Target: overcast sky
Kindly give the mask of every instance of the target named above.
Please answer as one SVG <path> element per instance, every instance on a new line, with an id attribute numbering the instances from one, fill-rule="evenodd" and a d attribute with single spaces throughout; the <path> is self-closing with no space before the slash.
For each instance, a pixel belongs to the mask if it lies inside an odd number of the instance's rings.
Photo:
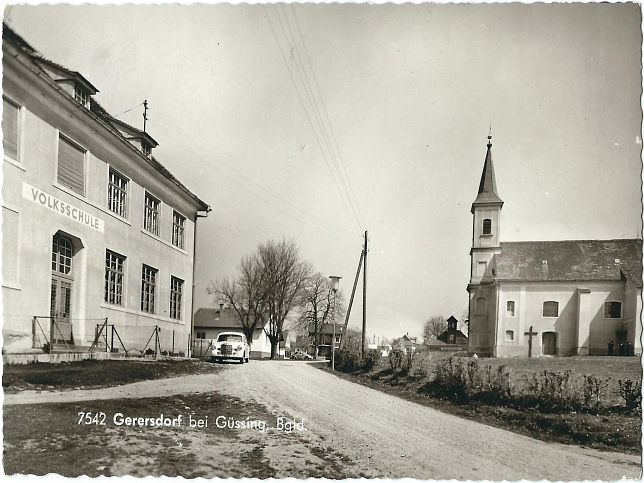
<path id="1" fill-rule="evenodd" d="M 490 123 L 498 192 L 503 201 L 500 239 L 507 241 L 640 237 L 641 228 L 641 16 L 638 4 L 587 4 L 333 5 L 12 6 L 6 22 L 45 56 L 83 74 L 101 91 L 95 98 L 114 116 L 149 100 L 148 132 L 160 143 L 153 155 L 214 210 L 199 226 L 196 308 L 217 305 L 204 291 L 208 280 L 233 275 L 240 258 L 268 239 L 295 239 L 304 258 L 323 274 L 343 276 L 341 286 L 348 298 L 358 262 L 364 229 L 369 232 L 368 285 L 368 336 L 422 335 L 422 321 L 435 314 L 460 316 L 466 308 L 472 226 L 470 207 L 477 193 Z M 119 117 L 142 128 L 141 105 Z M 361 325 L 361 298 L 357 299 L 349 326 Z"/>

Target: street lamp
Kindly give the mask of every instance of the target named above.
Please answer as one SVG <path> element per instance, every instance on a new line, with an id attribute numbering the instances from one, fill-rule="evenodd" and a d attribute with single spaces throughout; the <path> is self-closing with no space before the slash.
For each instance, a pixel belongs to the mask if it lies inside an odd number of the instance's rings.
<path id="1" fill-rule="evenodd" d="M 330 282 L 330 290 L 333 291 L 334 296 L 333 303 L 333 328 L 332 351 L 332 370 L 335 370 L 334 358 L 336 338 L 336 329 L 335 331 L 336 326 L 335 317 L 336 301 L 337 293 L 339 286 L 339 282 L 342 277 L 336 276 L 329 276 Z"/>

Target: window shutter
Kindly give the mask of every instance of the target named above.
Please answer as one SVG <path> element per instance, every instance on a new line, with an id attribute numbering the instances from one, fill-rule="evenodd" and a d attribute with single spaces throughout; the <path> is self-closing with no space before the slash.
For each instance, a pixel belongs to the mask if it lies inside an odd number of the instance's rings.
<path id="1" fill-rule="evenodd" d="M 4 154 L 17 161 L 18 147 L 18 116 L 19 110 L 15 105 L 3 99 L 3 117 L 2 121 L 3 141 Z"/>
<path id="2" fill-rule="evenodd" d="M 61 136 L 59 140 L 58 165 L 58 182 L 62 185 L 69 188 L 82 195 L 85 195 L 84 174 L 84 162 L 85 152 Z"/>

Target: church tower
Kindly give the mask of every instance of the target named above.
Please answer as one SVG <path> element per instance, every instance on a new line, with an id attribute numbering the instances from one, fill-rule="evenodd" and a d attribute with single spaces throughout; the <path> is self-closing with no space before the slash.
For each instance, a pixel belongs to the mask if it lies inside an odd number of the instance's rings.
<path id="1" fill-rule="evenodd" d="M 469 293 L 469 325 L 470 351 L 483 355 L 493 355 L 493 336 L 495 332 L 494 322 L 496 311 L 493 281 L 496 274 L 495 257 L 501 250 L 499 237 L 500 233 L 500 213 L 503 203 L 497 192 L 491 148 L 491 134 L 488 138 L 486 155 L 477 196 L 471 207 L 471 211 L 473 215 L 473 230 L 472 247 L 470 252 L 471 260 L 471 277 L 467 289 Z"/>
<path id="2" fill-rule="evenodd" d="M 471 254 L 471 278 L 470 283 L 480 283 L 483 279 L 494 275 L 493 257 L 500 249 L 499 231 L 500 214 L 503 204 L 497 193 L 491 147 L 491 136 L 488 136 L 487 151 L 480 182 L 477 196 L 471 207 L 471 211 L 473 215 L 473 234 Z"/>

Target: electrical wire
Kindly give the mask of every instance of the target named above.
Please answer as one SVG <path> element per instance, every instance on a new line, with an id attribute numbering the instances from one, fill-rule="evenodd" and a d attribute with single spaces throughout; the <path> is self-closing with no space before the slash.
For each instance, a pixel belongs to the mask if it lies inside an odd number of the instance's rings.
<path id="1" fill-rule="evenodd" d="M 361 233 L 362 225 L 353 200 L 334 158 L 335 154 L 331 146 L 328 134 L 320 113 L 310 82 L 299 53 L 295 39 L 287 17 L 284 12 L 284 22 L 277 7 L 275 11 L 283 36 L 288 44 L 289 39 L 286 30 L 288 28 L 291 33 L 292 52 L 299 57 L 299 65 L 296 58 L 291 56 L 296 71 L 303 87 L 299 87 L 290 67 L 267 8 L 263 5 L 270 28 L 288 72 L 290 78 L 314 135 L 322 155 L 347 212 L 351 213 Z M 309 106 L 305 103 L 301 91 L 305 92 Z M 309 110 L 313 111 L 317 125 L 313 121 Z M 327 147 L 326 151 L 320 138 L 324 140 Z M 318 96 L 321 97 L 318 87 Z"/>

